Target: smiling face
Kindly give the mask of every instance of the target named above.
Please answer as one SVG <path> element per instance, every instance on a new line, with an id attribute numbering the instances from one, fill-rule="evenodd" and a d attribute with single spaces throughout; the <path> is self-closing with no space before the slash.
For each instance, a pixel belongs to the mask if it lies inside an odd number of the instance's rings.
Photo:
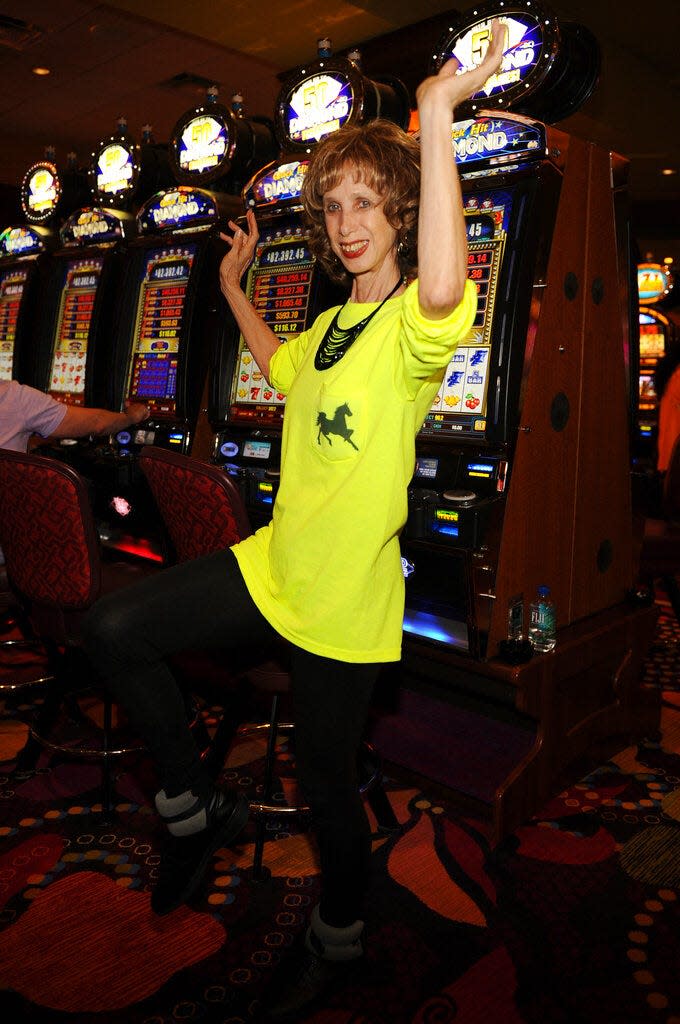
<path id="1" fill-rule="evenodd" d="M 361 275 L 364 285 L 383 282 L 392 286 L 399 275 L 396 250 L 397 232 L 385 216 L 382 197 L 358 177 L 355 169 L 346 166 L 342 177 L 337 185 L 323 195 L 323 206 L 326 230 L 332 249 L 348 272 L 357 280 Z"/>

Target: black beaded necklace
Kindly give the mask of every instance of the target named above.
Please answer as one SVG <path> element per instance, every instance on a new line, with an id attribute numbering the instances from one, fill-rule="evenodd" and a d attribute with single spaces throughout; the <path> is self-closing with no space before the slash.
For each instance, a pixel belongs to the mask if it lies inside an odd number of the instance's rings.
<path id="1" fill-rule="evenodd" d="M 339 361 L 358 336 L 403 283 L 403 279 L 399 278 L 396 284 L 390 292 L 371 313 L 350 328 L 343 329 L 338 326 L 338 319 L 347 304 L 347 301 L 337 312 L 326 331 L 316 352 L 314 365 L 317 370 L 324 370 L 329 368 Z"/>

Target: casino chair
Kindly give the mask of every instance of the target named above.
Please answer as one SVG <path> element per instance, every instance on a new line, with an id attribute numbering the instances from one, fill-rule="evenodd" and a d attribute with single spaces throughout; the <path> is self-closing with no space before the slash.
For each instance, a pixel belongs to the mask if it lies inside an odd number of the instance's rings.
<path id="1" fill-rule="evenodd" d="M 144 447 L 138 457 L 140 468 L 145 475 L 174 548 L 175 559 L 179 562 L 227 548 L 252 532 L 247 512 L 239 491 L 229 476 L 218 467 L 178 453 L 154 447 Z M 286 644 L 283 640 L 276 649 L 265 652 L 264 660 L 246 671 L 247 680 L 256 691 L 271 697 L 269 720 L 262 723 L 239 723 L 227 708 L 205 760 L 214 778 L 218 776 L 236 733 L 266 735 L 265 768 L 261 799 L 250 802 L 250 808 L 256 820 L 256 834 L 251 878 L 257 881 L 269 876 L 262 864 L 267 817 L 307 814 L 308 808 L 302 804 L 275 802 L 274 779 L 277 740 L 282 733 L 294 734 L 294 723 L 279 721 L 281 700 L 290 692 L 290 678 L 286 664 Z M 380 758 L 370 744 L 363 743 L 359 762 L 360 788 L 367 798 L 381 831 L 386 833 L 399 830 L 399 824 L 384 790 Z"/>
<path id="2" fill-rule="evenodd" d="M 152 569 L 142 564 L 104 562 L 85 482 L 69 465 L 43 456 L 0 450 L 0 544 L 5 554 L 8 582 L 31 627 L 32 633 L 46 651 L 51 678 L 47 682 L 44 701 L 32 724 L 27 742 L 17 758 L 17 771 L 34 769 L 41 751 L 102 762 L 102 808 L 104 820 L 112 815 L 111 759 L 138 748 L 140 744 L 114 747 L 112 699 L 103 692 L 103 725 L 96 743 L 86 737 L 83 726 L 87 721 L 90 734 L 92 723 L 84 714 L 76 721 L 82 731 L 72 743 L 56 742 L 55 729 L 61 710 L 76 707 L 74 694 L 92 686 L 91 670 L 81 646 L 80 625 L 85 613 L 100 595 L 129 584 Z"/>
<path id="3" fill-rule="evenodd" d="M 680 625 L 680 587 L 678 578 L 680 574 L 680 436 L 675 443 L 662 484 L 661 512 L 663 518 L 653 518 L 649 517 L 645 519 L 639 561 L 639 577 L 641 582 L 653 588 L 655 581 L 660 580 L 665 589 L 671 603 L 678 625 Z"/>

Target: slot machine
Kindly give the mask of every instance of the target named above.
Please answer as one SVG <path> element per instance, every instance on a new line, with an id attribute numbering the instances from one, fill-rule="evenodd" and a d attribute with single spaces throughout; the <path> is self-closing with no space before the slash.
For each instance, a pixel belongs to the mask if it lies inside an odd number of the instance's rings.
<path id="1" fill-rule="evenodd" d="M 126 243 L 134 230 L 134 218 L 124 212 L 89 206 L 77 210 L 67 218 L 59 231 L 61 247 L 52 253 L 41 275 L 41 300 L 34 333 L 34 352 L 31 384 L 67 404 L 97 406 L 104 405 L 106 388 L 105 367 L 118 286 L 121 278 Z"/>
<path id="2" fill-rule="evenodd" d="M 125 270 L 118 297 L 108 376 L 108 406 L 121 409 L 125 401 L 147 403 L 151 418 L 138 429 L 118 432 L 102 459 L 111 474 L 107 516 L 113 532 L 124 525 L 127 533 L 154 533 L 155 510 L 148 489 L 136 466 L 136 454 L 143 445 L 158 445 L 187 454 L 191 452 L 204 391 L 209 355 L 223 334 L 227 317 L 219 288 L 219 264 L 224 248 L 217 235 L 244 211 L 240 195 L 234 193 L 229 174 L 242 172 L 260 150 L 252 144 L 255 136 L 262 142 L 262 133 L 248 127 L 249 122 L 229 115 L 228 130 L 217 115 L 206 130 L 206 117 L 193 111 L 180 119 L 172 134 L 169 159 L 173 167 L 181 169 L 182 184 L 152 194 L 136 213 L 137 237 L 128 248 Z M 217 124 L 223 127 L 224 152 L 206 167 L 205 150 L 206 134 L 217 133 Z"/>
<path id="3" fill-rule="evenodd" d="M 434 71 L 453 54 L 465 68 L 480 62 L 495 16 L 508 26 L 508 42 L 499 72 L 456 113 L 451 140 L 461 177 L 468 239 L 468 275 L 478 286 L 476 321 L 453 355 L 439 394 L 416 440 L 416 468 L 409 490 L 409 514 L 402 541 L 406 601 L 401 682 L 404 688 L 434 687 L 488 721 L 499 717 L 518 738 L 497 778 L 478 780 L 467 770 L 469 795 L 490 807 L 495 841 L 529 816 L 548 795 L 560 770 L 598 741 L 657 727 L 659 703 L 646 699 L 640 684 L 643 660 L 653 636 L 656 612 L 635 601 L 630 471 L 631 415 L 628 358 L 634 335 L 625 159 L 553 126 L 587 100 L 598 78 L 598 47 L 591 34 L 579 25 L 559 22 L 544 4 L 488 3 L 456 17 L 435 50 Z M 533 653 L 527 641 L 528 609 L 540 585 L 549 585 L 557 610 L 557 646 L 549 654 Z M 389 736 L 376 735 L 389 757 Z"/>
<path id="4" fill-rule="evenodd" d="M 0 231 L 0 380 L 16 379 L 27 384 L 25 365 L 30 359 L 31 331 L 33 318 L 37 307 L 36 282 L 41 261 L 54 243 L 52 234 L 46 228 L 28 225 L 11 225 Z"/>
<path id="5" fill-rule="evenodd" d="M 85 172 L 71 167 L 71 175 L 78 173 L 77 190 L 71 185 L 72 200 L 68 203 L 58 234 L 59 242 L 41 268 L 39 278 L 40 301 L 34 319 L 30 368 L 27 372 L 27 382 L 65 404 L 100 407 L 106 405 L 108 364 L 111 341 L 111 331 L 128 243 L 135 233 L 135 219 L 127 209 L 137 189 L 138 164 L 130 176 L 121 176 L 129 185 L 129 191 L 110 189 L 97 170 L 105 162 L 99 153 Z M 42 454 L 50 454 L 68 461 L 89 478 L 93 474 L 96 450 L 104 441 L 95 438 L 63 439 L 56 443 L 41 442 L 38 446 Z M 118 208 L 102 205 L 102 200 L 117 201 Z M 73 205 L 76 198 L 81 202 L 74 210 Z"/>
<path id="6" fill-rule="evenodd" d="M 329 41 L 323 39 L 320 58 L 289 76 L 280 91 L 275 114 L 275 129 L 283 155 L 261 168 L 244 188 L 244 205 L 255 211 L 260 237 L 246 283 L 246 293 L 266 323 L 284 341 L 306 329 L 323 309 L 345 300 L 345 294 L 321 272 L 309 250 L 302 215 L 300 193 L 310 151 L 322 138 L 347 124 L 358 124 L 381 115 L 407 128 L 410 116 L 409 95 L 401 82 L 394 78 L 368 79 L 354 59 L 329 56 Z M 260 525 L 270 520 L 280 474 L 280 450 L 285 398 L 268 386 L 237 328 L 216 351 L 210 378 L 209 418 L 215 433 L 214 460 L 237 479 L 253 522 Z"/>
<path id="7" fill-rule="evenodd" d="M 654 463 L 658 421 L 658 399 L 655 389 L 655 372 L 660 359 L 673 354 L 676 343 L 674 326 L 660 308 L 671 293 L 673 286 L 672 274 L 666 265 L 651 263 L 640 263 L 637 269 L 637 278 L 639 305 L 639 363 L 637 417 L 637 433 L 635 452 L 638 462 Z"/>

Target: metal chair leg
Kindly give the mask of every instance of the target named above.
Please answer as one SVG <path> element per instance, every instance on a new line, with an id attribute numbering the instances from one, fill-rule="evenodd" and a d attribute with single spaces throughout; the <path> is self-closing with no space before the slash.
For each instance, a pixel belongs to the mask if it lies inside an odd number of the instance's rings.
<path id="1" fill-rule="evenodd" d="M 360 791 L 365 797 L 376 819 L 379 832 L 389 834 L 400 831 L 401 827 L 384 789 L 381 757 L 371 744 L 365 741 L 361 745 L 358 764 Z"/>
<path id="2" fill-rule="evenodd" d="M 111 754 L 112 716 L 112 700 L 107 694 L 104 699 L 103 712 L 102 755 L 102 819 L 105 824 L 112 823 L 115 817 L 113 809 L 113 796 Z"/>
<path id="3" fill-rule="evenodd" d="M 277 693 L 272 700 L 266 752 L 265 757 L 265 769 L 262 804 L 269 804 L 272 798 L 278 724 L 279 697 Z M 266 826 L 266 817 L 264 813 L 258 813 L 256 819 L 256 833 L 253 860 L 250 874 L 253 881 L 259 882 L 267 880 L 271 873 L 263 864 L 263 856 Z"/>

